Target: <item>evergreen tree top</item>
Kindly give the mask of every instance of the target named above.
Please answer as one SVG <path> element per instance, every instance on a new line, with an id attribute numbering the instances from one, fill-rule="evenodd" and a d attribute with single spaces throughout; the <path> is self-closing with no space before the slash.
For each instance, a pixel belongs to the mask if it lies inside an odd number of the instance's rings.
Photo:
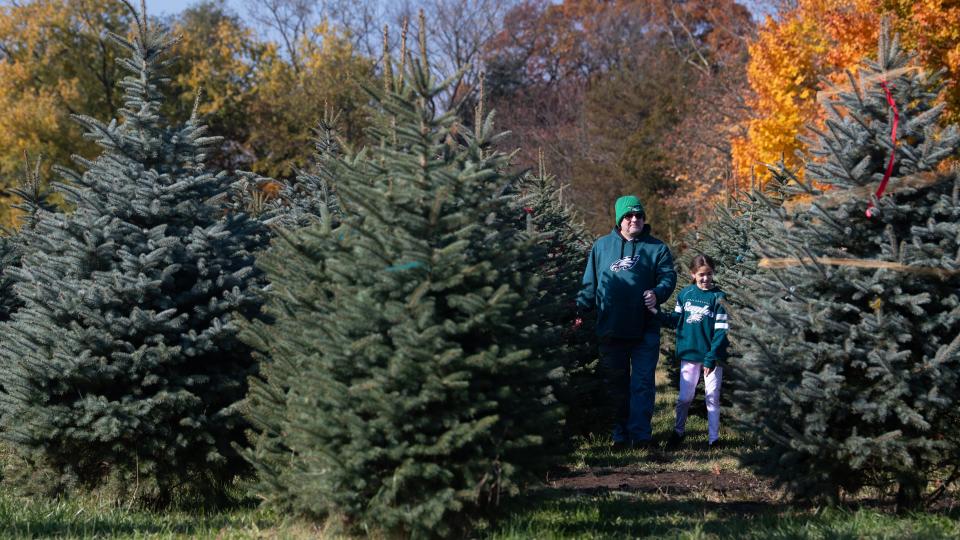
<path id="1" fill-rule="evenodd" d="M 128 55 L 117 60 L 128 73 L 119 84 L 123 89 L 123 101 L 118 118 L 106 122 L 84 115 L 72 116 L 87 132 L 83 135 L 95 142 L 104 150 L 93 160 L 74 155 L 74 161 L 84 169 L 83 173 L 64 167 L 54 167 L 66 181 L 56 186 L 76 212 L 114 213 L 143 227 L 166 223 L 175 216 L 187 216 L 190 212 L 166 211 L 180 205 L 212 204 L 214 197 L 221 196 L 228 181 L 225 173 L 213 174 L 205 169 L 206 157 L 221 138 L 206 136 L 207 127 L 198 116 L 196 104 L 189 120 L 173 124 L 161 116 L 162 86 L 168 82 L 163 70 L 169 62 L 167 55 L 174 39 L 160 27 L 148 26 L 145 14 L 135 15 L 136 25 L 129 38 L 110 33 L 111 39 L 125 50 Z M 206 212 L 195 211 L 194 215 L 213 216 Z"/>
<path id="2" fill-rule="evenodd" d="M 892 176 L 896 178 L 934 169 L 941 161 L 955 152 L 958 146 L 957 126 L 938 127 L 937 122 L 945 105 L 936 99 L 943 86 L 939 74 L 928 75 L 913 63 L 913 56 L 902 48 L 896 35 L 891 36 L 885 20 L 879 38 L 877 59 L 865 59 L 856 75 L 847 71 L 848 85 L 839 86 L 826 81 L 831 90 L 823 93 L 827 117 L 823 128 L 808 127 L 815 137 L 805 139 L 811 157 L 806 166 L 806 180 L 812 184 L 845 188 L 876 186 L 883 178 L 891 152 L 895 152 Z M 890 99 L 899 113 L 895 148 L 893 142 L 894 112 Z"/>

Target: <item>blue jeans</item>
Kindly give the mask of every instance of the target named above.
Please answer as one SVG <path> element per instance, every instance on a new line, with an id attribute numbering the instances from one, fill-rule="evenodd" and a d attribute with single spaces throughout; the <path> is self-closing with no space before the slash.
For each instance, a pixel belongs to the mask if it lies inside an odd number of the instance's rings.
<path id="1" fill-rule="evenodd" d="M 633 442 L 650 440 L 652 436 L 651 421 L 654 409 L 655 395 L 655 370 L 659 355 L 660 333 L 657 329 L 646 332 L 641 338 L 633 340 L 614 339 L 602 341 L 600 348 L 600 373 L 610 401 L 610 408 L 613 412 L 613 441 L 618 442 Z"/>

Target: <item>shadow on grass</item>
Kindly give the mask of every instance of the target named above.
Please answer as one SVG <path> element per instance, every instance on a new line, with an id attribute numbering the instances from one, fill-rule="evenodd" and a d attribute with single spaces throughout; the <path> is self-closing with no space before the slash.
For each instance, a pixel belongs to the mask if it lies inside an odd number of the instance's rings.
<path id="1" fill-rule="evenodd" d="M 677 462 L 708 463 L 727 458 L 738 459 L 757 447 L 754 442 L 744 437 L 736 437 L 724 439 L 722 448 L 714 450 L 707 449 L 707 438 L 705 432 L 691 431 L 680 448 L 670 449 L 666 447 L 666 442 L 669 438 L 671 432 L 659 432 L 654 434 L 654 447 L 647 449 L 637 449 L 621 451 L 611 450 L 609 440 L 597 437 L 582 444 L 573 456 L 587 466 L 591 468 L 662 466 Z"/>
<path id="2" fill-rule="evenodd" d="M 114 519 L 95 517 L 85 520 L 78 516 L 51 516 L 37 515 L 6 521 L 0 528 L 0 536 L 6 537 L 29 538 L 131 536 L 160 535 L 185 535 L 189 537 L 197 536 L 201 533 L 225 527 L 231 523 L 228 519 L 211 519 L 200 525 L 194 520 L 187 520 L 177 523 L 171 523 L 165 520 L 161 521 Z"/>
<path id="3" fill-rule="evenodd" d="M 634 537 L 639 534 L 653 536 L 674 536 L 681 532 L 699 529 L 722 535 L 741 530 L 746 522 L 754 522 L 767 516 L 773 519 L 785 509 L 780 503 L 757 501 L 715 502 L 683 500 L 648 500 L 614 494 L 573 494 L 567 490 L 544 488 L 518 502 L 509 516 L 500 523 L 502 534 L 524 537 L 528 534 L 539 536 L 544 533 L 573 537 L 602 536 L 616 538 Z"/>
<path id="4" fill-rule="evenodd" d="M 671 498 L 657 495 L 616 492 L 585 494 L 562 489 L 546 488 L 534 491 L 514 502 L 509 513 L 504 515 L 491 535 L 496 538 L 530 538 L 539 537 L 602 538 L 704 536 L 751 538 L 826 538 L 857 539 L 865 537 L 956 538 L 960 531 L 960 508 L 945 512 L 902 515 L 876 510 L 861 504 L 837 508 L 820 508 L 794 503 L 758 500 L 710 501 L 691 498 Z"/>

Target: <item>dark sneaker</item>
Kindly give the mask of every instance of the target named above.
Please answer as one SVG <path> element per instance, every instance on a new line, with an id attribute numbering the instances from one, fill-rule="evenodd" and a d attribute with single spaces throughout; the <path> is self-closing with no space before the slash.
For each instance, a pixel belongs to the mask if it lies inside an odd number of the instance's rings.
<path id="1" fill-rule="evenodd" d="M 711 451 L 719 450 L 723 447 L 722 443 L 720 439 L 718 439 L 709 443 L 708 444 L 708 450 Z"/>
<path id="2" fill-rule="evenodd" d="M 683 444 L 684 440 L 684 436 L 679 434 L 674 431 L 671 435 L 666 444 L 666 448 L 670 450 L 675 450 L 680 448 Z"/>
<path id="3" fill-rule="evenodd" d="M 628 450 L 631 446 L 625 441 L 613 441 L 611 448 L 611 452 L 623 452 Z"/>
<path id="4" fill-rule="evenodd" d="M 654 443 L 652 439 L 647 439 L 645 440 L 637 440 L 631 442 L 631 448 L 637 450 L 648 450 L 654 448 Z"/>

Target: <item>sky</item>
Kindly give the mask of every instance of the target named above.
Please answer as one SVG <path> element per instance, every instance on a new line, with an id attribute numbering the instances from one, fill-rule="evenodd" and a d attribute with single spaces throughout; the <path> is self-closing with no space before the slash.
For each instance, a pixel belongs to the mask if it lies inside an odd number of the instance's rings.
<path id="1" fill-rule="evenodd" d="M 155 15 L 170 15 L 175 14 L 190 6 L 199 2 L 199 0 L 146 0 L 147 9 L 148 13 Z M 228 0 L 227 5 L 233 10 L 241 14 L 245 12 L 243 4 L 241 0 Z M 133 5 L 138 5 L 140 0 L 136 0 Z"/>

